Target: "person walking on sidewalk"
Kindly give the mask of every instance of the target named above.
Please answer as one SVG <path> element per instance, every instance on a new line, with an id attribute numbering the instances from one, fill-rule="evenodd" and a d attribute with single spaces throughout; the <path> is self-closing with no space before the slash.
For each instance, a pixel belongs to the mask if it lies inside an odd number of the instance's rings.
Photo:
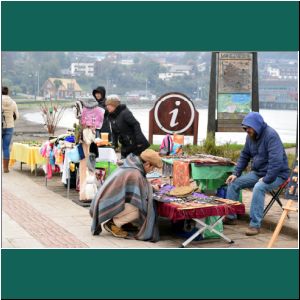
<path id="1" fill-rule="evenodd" d="M 289 170 L 287 157 L 281 140 L 277 132 L 265 123 L 261 115 L 257 112 L 251 112 L 243 118 L 242 127 L 247 133 L 246 143 L 241 153 L 233 174 L 228 177 L 226 181 L 228 185 L 227 194 L 226 198 L 238 201 L 241 188 L 253 188 L 253 192 L 250 210 L 250 224 L 245 235 L 252 236 L 259 233 L 263 216 L 265 193 L 278 187 L 288 178 L 290 170 Z M 229 215 L 223 224 L 234 225 L 236 222 L 236 215 Z M 242 173 L 252 160 L 251 171 L 243 176 Z"/>
<path id="2" fill-rule="evenodd" d="M 157 223 L 157 214 L 153 197 L 153 188 L 147 180 L 146 174 L 150 172 L 155 168 L 162 168 L 162 161 L 158 153 L 151 149 L 147 149 L 138 156 L 131 154 L 124 160 L 124 164 L 106 179 L 91 204 L 90 210 L 90 214 L 92 218 L 92 231 L 93 235 L 97 235 L 101 233 L 101 223 L 107 222 L 104 225 L 105 230 L 111 233 L 116 237 L 125 238 L 129 236 L 128 232 L 134 229 L 132 222 L 137 221 L 140 226 L 138 233 L 134 237 L 139 240 L 156 242 L 159 238 Z"/>
<path id="3" fill-rule="evenodd" d="M 19 118 L 19 115 L 17 106 L 16 102 L 11 99 L 9 95 L 9 91 L 8 87 L 4 86 L 2 88 L 2 139 L 3 161 L 3 169 L 4 173 L 8 173 L 9 171 L 10 148 L 10 146 L 14 130 L 14 124 L 15 120 Z"/>

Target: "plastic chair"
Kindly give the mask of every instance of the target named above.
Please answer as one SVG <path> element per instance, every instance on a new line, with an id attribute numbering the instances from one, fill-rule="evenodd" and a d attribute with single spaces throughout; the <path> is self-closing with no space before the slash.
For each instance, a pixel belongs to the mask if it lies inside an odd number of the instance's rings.
<path id="1" fill-rule="evenodd" d="M 265 206 L 263 217 L 265 217 L 265 216 L 270 209 L 274 203 L 275 201 L 279 204 L 283 211 L 283 205 L 279 198 L 279 197 L 281 193 L 285 188 L 288 184 L 290 180 L 290 178 L 288 178 L 285 182 L 280 185 L 277 190 L 274 190 L 270 191 L 270 193 L 272 196 L 272 198 L 266 207 Z"/>

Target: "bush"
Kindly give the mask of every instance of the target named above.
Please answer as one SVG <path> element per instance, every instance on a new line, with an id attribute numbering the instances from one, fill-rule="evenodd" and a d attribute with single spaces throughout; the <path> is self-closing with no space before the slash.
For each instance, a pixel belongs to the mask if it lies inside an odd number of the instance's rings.
<path id="1" fill-rule="evenodd" d="M 211 132 L 210 131 L 207 135 L 207 136 L 203 143 L 203 151 L 204 153 L 219 156 L 220 154 L 220 150 L 218 146 L 216 146 L 215 139 L 215 138 Z"/>

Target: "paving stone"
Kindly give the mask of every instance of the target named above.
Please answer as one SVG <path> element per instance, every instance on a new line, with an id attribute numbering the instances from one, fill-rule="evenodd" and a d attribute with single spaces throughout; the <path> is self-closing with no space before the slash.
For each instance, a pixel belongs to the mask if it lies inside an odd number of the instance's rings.
<path id="1" fill-rule="evenodd" d="M 27 246 L 32 239 L 32 247 L 37 247 L 36 241 L 44 247 L 51 248 L 89 248 L 152 248 L 171 248 L 178 249 L 185 239 L 172 234 L 171 222 L 165 218 L 159 218 L 159 224 L 161 239 L 158 243 L 144 242 L 135 240 L 117 239 L 104 230 L 99 236 L 93 236 L 90 231 L 91 221 L 89 214 L 89 208 L 84 208 L 74 203 L 72 199 L 78 199 L 78 192 L 70 190 L 70 199 L 66 199 L 66 190 L 62 185 L 59 176 L 54 176 L 52 181 L 45 188 L 44 177 L 40 176 L 35 177 L 27 171 L 13 171 L 3 178 L 4 194 L 3 209 L 4 213 L 3 224 L 4 230 L 13 224 L 20 229 L 11 229 L 10 240 L 3 236 L 3 243 L 9 247 L 16 247 L 21 244 Z M 187 247 L 192 249 L 197 248 L 226 248 L 230 249 L 241 248 L 265 248 L 281 215 L 280 207 L 275 204 L 270 211 L 263 223 L 263 227 L 260 235 L 253 237 L 247 237 L 245 233 L 249 223 L 249 215 L 242 216 L 238 221 L 239 225 L 233 226 L 224 226 L 224 233 L 236 242 L 232 245 L 221 239 L 213 239 L 190 243 Z M 293 248 L 298 245 L 298 235 L 285 235 L 283 229 L 274 247 Z M 297 232 L 298 228 L 298 213 L 285 222 L 285 228 L 290 228 Z M 251 193 L 247 191 L 243 199 L 248 214 L 251 198 Z M 9 211 L 9 216 L 4 212 Z M 10 241 L 14 240 L 14 244 Z"/>

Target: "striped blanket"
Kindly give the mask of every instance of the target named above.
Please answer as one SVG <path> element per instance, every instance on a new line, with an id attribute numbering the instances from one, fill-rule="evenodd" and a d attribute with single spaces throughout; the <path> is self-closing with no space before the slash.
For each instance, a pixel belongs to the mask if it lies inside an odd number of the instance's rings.
<path id="1" fill-rule="evenodd" d="M 104 183 L 98 191 L 96 196 L 91 204 L 90 210 L 90 214 L 93 219 L 91 228 L 93 235 L 97 235 L 101 233 L 101 223 L 105 222 L 124 210 L 125 203 L 130 203 L 138 207 L 140 214 L 140 220 L 139 220 L 141 227 L 135 238 L 139 240 L 150 241 L 155 242 L 159 240 L 159 233 L 157 223 L 157 214 L 155 201 L 153 199 L 153 192 L 152 187 L 146 179 L 143 165 L 139 157 L 132 154 L 130 154 L 124 162 L 123 166 L 118 169 L 106 179 Z"/>

